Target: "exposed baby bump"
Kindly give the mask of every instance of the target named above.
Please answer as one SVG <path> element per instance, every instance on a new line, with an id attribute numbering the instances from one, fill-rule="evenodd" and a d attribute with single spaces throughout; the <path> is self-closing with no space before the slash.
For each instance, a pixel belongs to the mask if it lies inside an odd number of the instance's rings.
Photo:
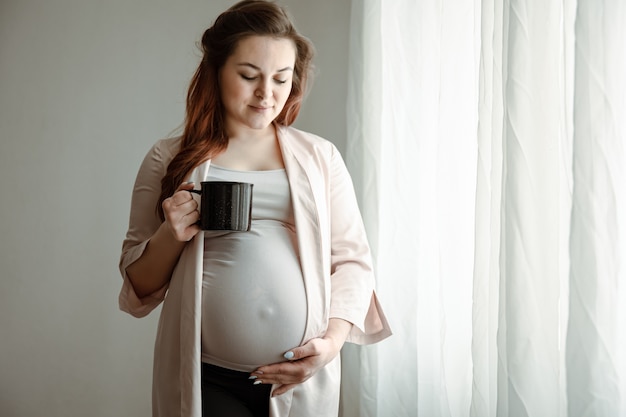
<path id="1" fill-rule="evenodd" d="M 239 259 L 235 262 L 212 262 L 210 268 L 206 268 L 203 286 L 203 300 L 202 337 L 203 359 L 220 366 L 247 371 L 262 365 L 283 361 L 284 352 L 301 344 L 306 322 L 307 303 L 301 271 L 293 246 L 287 237 L 288 230 L 276 231 L 257 230 L 255 234 L 245 236 L 233 245 L 218 245 L 208 248 L 207 257 Z M 230 252 L 228 258 L 214 252 L 222 250 Z M 232 254 L 235 249 L 239 254 Z M 244 261 L 239 255 L 244 255 Z"/>
<path id="2" fill-rule="evenodd" d="M 301 344 L 306 320 L 306 303 L 293 304 L 294 299 L 303 300 L 303 295 L 293 291 L 284 292 L 282 297 L 271 296 L 248 299 L 244 296 L 240 302 L 220 296 L 218 291 L 211 295 L 208 289 L 204 291 L 204 301 L 208 310 L 202 325 L 205 354 L 221 364 L 235 369 L 250 370 L 258 366 L 281 361 L 283 353 L 292 348 Z"/>

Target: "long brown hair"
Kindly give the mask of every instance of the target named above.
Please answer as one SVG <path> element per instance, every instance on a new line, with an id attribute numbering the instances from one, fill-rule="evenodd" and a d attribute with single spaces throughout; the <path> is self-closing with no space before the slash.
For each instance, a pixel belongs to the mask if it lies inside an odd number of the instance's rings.
<path id="1" fill-rule="evenodd" d="M 257 35 L 289 39 L 293 41 L 296 47 L 296 58 L 291 92 L 282 111 L 274 122 L 283 125 L 291 125 L 298 115 L 312 71 L 313 45 L 309 40 L 298 33 L 285 9 L 269 1 L 259 0 L 245 0 L 237 3 L 220 15 L 211 27 L 204 32 L 201 43 L 203 57 L 191 80 L 186 102 L 186 116 L 180 150 L 167 167 L 167 171 L 161 182 L 161 193 L 157 205 L 158 216 L 164 221 L 162 205 L 163 200 L 171 196 L 192 170 L 203 162 L 225 150 L 228 144 L 228 137 L 225 131 L 224 110 L 221 100 L 218 73 L 241 40 L 247 37 Z"/>

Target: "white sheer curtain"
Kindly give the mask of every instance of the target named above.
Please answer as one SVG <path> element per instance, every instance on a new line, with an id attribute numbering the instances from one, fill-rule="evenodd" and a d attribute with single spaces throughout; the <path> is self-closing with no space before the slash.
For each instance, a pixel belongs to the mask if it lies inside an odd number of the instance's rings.
<path id="1" fill-rule="evenodd" d="M 626 416 L 626 144 L 626 6 L 622 0 L 352 0 L 347 164 L 353 175 L 375 258 L 379 293 L 395 332 L 393 337 L 371 348 L 345 347 L 342 416 L 608 416 Z"/>

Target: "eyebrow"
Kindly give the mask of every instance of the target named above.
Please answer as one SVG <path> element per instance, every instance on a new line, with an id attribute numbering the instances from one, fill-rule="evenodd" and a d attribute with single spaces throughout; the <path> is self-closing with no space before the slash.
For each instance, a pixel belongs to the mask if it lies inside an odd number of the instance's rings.
<path id="1" fill-rule="evenodd" d="M 255 70 L 261 71 L 261 68 L 251 63 L 245 62 L 243 62 L 236 65 L 241 66 L 249 67 Z M 288 71 L 293 71 L 293 68 L 289 66 L 288 66 L 275 71 L 278 72 L 278 73 Z"/>

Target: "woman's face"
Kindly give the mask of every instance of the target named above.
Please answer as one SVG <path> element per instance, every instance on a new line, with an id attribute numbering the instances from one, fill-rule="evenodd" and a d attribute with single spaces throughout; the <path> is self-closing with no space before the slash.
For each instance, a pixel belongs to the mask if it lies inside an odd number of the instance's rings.
<path id="1" fill-rule="evenodd" d="M 295 45 L 291 40 L 266 36 L 251 36 L 240 41 L 233 53 L 227 60 L 220 71 L 220 87 L 221 97 L 225 110 L 225 119 L 227 132 L 230 136 L 234 136 L 247 129 L 261 130 L 267 128 L 282 111 L 291 90 L 296 54 Z"/>

